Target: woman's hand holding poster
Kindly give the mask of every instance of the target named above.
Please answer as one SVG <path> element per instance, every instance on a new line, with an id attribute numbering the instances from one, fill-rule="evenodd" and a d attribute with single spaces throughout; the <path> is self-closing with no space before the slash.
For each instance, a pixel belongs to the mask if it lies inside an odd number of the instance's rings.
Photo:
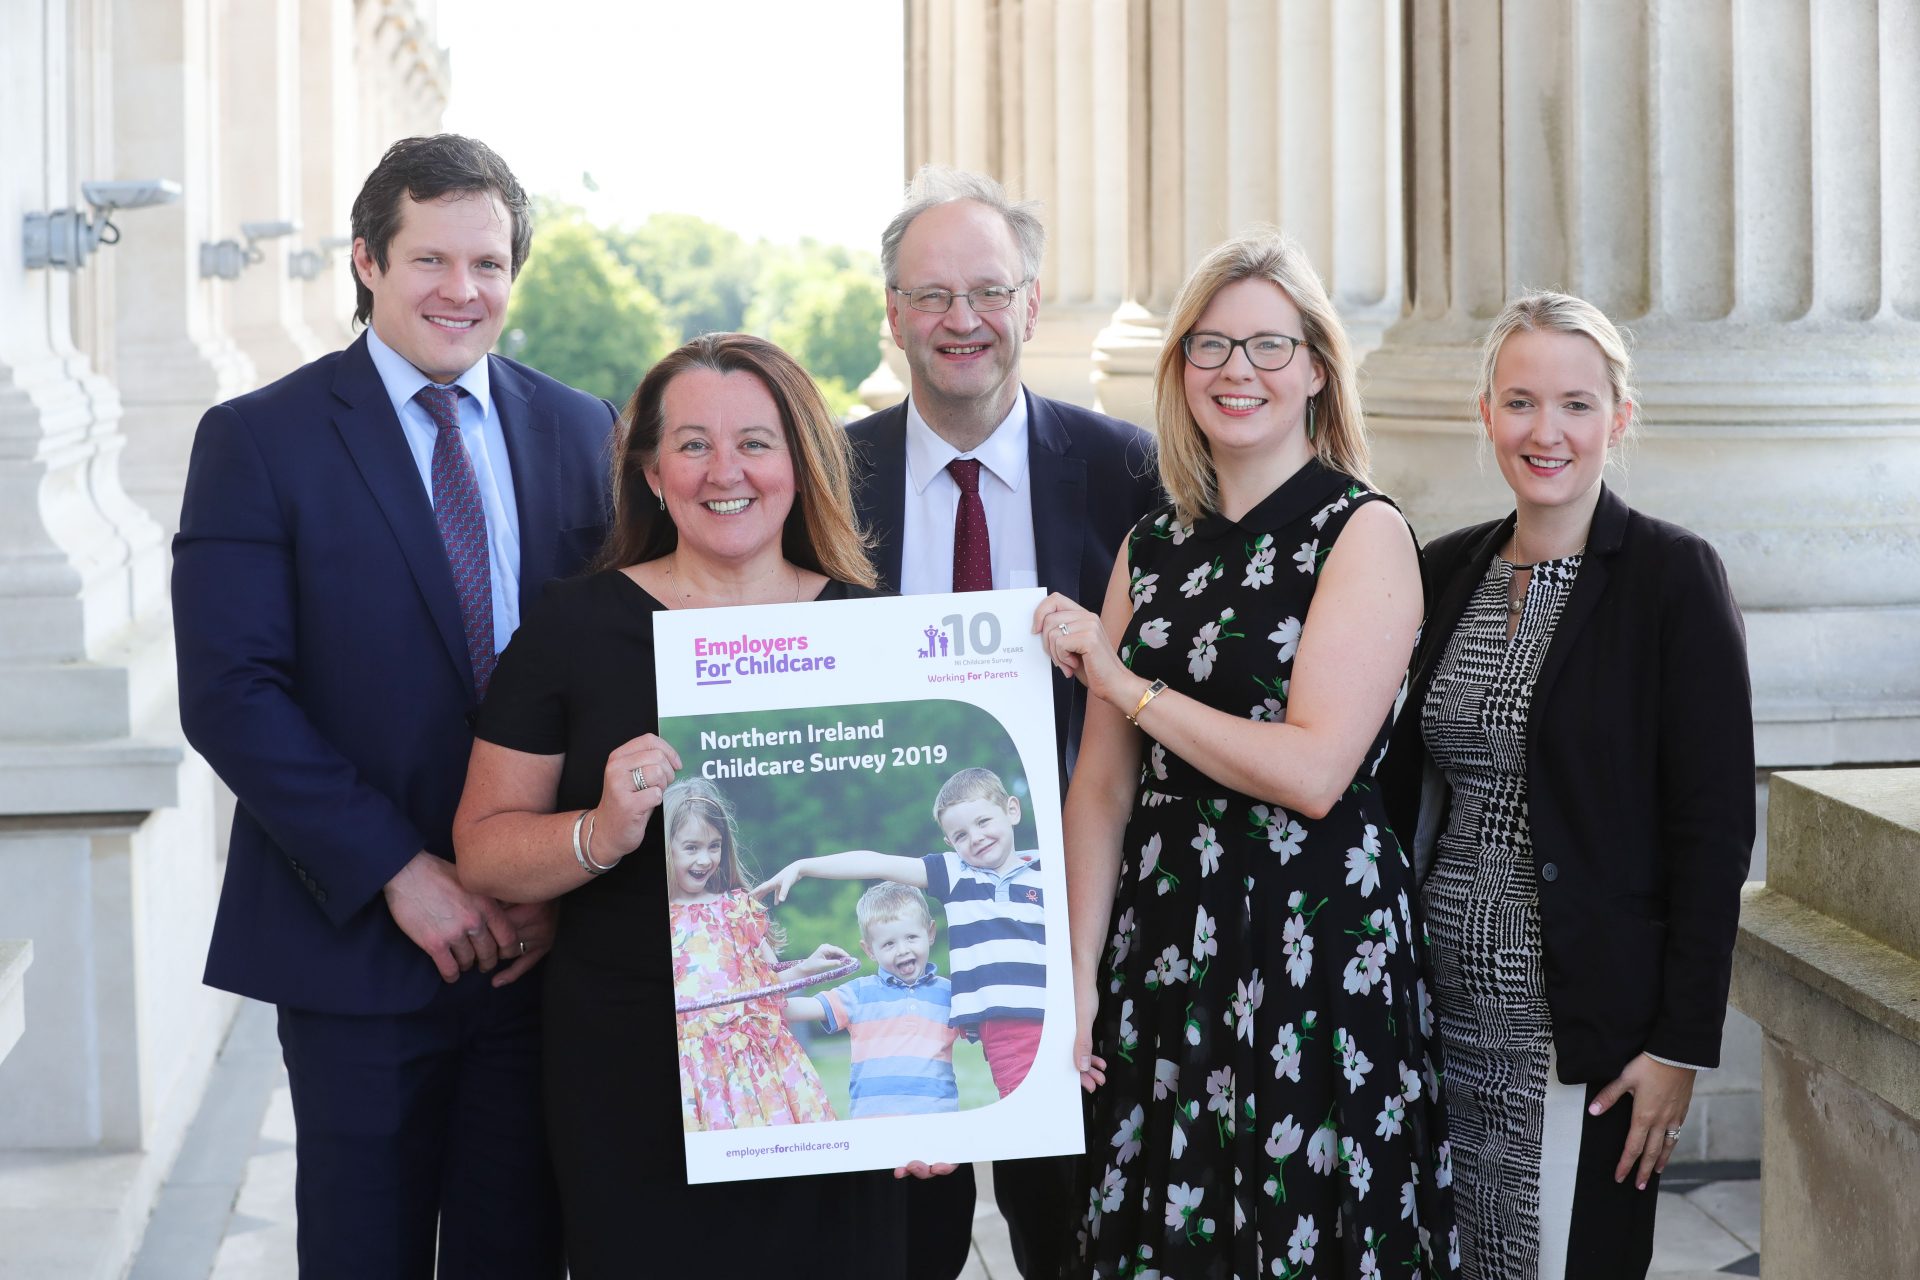
<path id="1" fill-rule="evenodd" d="M 662 736 L 679 750 L 683 765 L 663 804 L 687 1168 L 693 1183 L 1080 1152 L 1080 1095 L 1069 1057 L 1074 1025 L 1050 667 L 1030 624 L 1042 592 L 1023 590 L 657 613 L 654 624 Z"/>

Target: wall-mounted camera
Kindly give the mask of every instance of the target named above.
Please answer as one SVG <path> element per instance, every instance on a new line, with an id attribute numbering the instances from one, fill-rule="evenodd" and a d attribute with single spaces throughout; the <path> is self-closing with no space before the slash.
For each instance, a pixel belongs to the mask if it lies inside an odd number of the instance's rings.
<path id="1" fill-rule="evenodd" d="M 326 267 L 335 260 L 331 255 L 351 244 L 351 239 L 347 237 L 332 236 L 321 238 L 316 248 L 302 248 L 291 251 L 289 255 L 289 274 L 292 279 L 305 281 L 317 278 Z"/>
<path id="2" fill-rule="evenodd" d="M 299 223 L 292 221 L 252 221 L 243 223 L 240 228 L 246 244 L 232 239 L 201 243 L 200 277 L 236 280 L 247 266 L 263 261 L 265 252 L 257 246 L 260 241 L 294 235 L 299 229 Z"/>
<path id="3" fill-rule="evenodd" d="M 136 209 L 178 201 L 183 191 L 179 183 L 163 179 L 86 182 L 80 187 L 84 198 L 97 214 L 93 219 L 77 209 L 62 209 L 47 213 L 27 213 L 24 225 L 24 258 L 27 269 L 44 268 L 79 269 L 98 246 L 119 243 L 120 230 L 111 218 L 117 210 Z"/>

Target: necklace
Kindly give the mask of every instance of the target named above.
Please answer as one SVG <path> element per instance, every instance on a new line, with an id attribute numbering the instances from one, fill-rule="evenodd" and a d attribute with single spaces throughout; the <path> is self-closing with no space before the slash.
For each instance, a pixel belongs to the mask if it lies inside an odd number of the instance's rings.
<path id="1" fill-rule="evenodd" d="M 1526 563 L 1520 546 L 1518 528 L 1516 523 L 1512 541 L 1513 556 L 1510 562 L 1512 566 L 1507 592 L 1506 609 L 1510 617 L 1516 617 L 1523 612 L 1533 573 L 1540 562 Z M 1580 555 L 1584 552 L 1584 541 L 1581 546 L 1562 559 Z M 1520 580 L 1522 573 L 1526 575 L 1525 581 Z"/>
<path id="2" fill-rule="evenodd" d="M 786 568 L 793 574 L 794 592 L 790 603 L 796 603 L 800 601 L 804 586 L 800 571 L 797 566 L 783 561 Z M 669 580 L 676 579 L 676 566 L 677 556 L 668 558 L 665 573 Z M 693 597 L 691 588 L 679 586 L 678 591 L 684 604 L 690 605 Z M 721 602 L 723 604 L 742 604 L 769 603 L 769 601 L 745 601 Z M 763 580 L 770 579 L 780 571 L 777 567 L 763 576 Z"/>

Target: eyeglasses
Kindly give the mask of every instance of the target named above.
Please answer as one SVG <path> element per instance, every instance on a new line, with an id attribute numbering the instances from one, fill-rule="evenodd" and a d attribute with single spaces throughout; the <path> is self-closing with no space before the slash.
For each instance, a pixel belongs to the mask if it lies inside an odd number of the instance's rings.
<path id="1" fill-rule="evenodd" d="M 1230 339 L 1218 333 L 1196 332 L 1183 337 L 1181 345 L 1186 359 L 1195 368 L 1206 370 L 1221 368 L 1229 361 L 1235 348 L 1241 348 L 1254 368 L 1268 372 L 1284 369 L 1291 362 L 1298 348 L 1308 345 L 1303 338 L 1271 333 L 1259 333 L 1240 339 Z"/>
<path id="2" fill-rule="evenodd" d="M 947 312 L 955 298 L 966 298 L 973 313 L 981 313 L 1005 309 L 1011 305 L 1017 292 L 1031 281 L 1024 280 L 1013 286 L 997 285 L 987 286 L 961 293 L 934 287 L 926 287 L 909 290 L 894 286 L 893 291 L 902 295 L 913 309 L 923 312 L 939 314 Z"/>

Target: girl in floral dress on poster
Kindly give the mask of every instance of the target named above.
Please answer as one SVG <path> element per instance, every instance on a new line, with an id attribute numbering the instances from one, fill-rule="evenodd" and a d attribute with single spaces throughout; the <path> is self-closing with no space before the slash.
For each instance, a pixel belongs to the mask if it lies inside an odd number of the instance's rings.
<path id="1" fill-rule="evenodd" d="M 1454 1249 L 1448 1163 L 1410 900 L 1412 879 L 1373 780 L 1421 616 L 1416 547 L 1398 511 L 1366 483 L 1366 450 L 1348 344 L 1317 276 L 1293 242 L 1267 232 L 1213 250 L 1182 289 L 1155 384 L 1163 482 L 1175 502 L 1140 522 L 1125 544 L 1100 617 L 1051 595 L 1035 618 L 1051 656 L 1093 692 L 1065 816 L 1081 1071 L 1092 1096 L 1082 1274 L 1097 1277 L 1347 1277 L 1355 1280 L 1452 1275 Z"/>
<path id="2" fill-rule="evenodd" d="M 693 1004 L 736 993 L 768 990 L 777 984 L 826 972 L 852 958 L 839 948 L 823 944 L 811 956 L 781 973 L 774 969 L 780 937 L 765 908 L 747 892 L 753 886 L 740 861 L 733 817 L 717 788 L 697 777 L 672 784 L 664 796 L 675 1001 Z M 836 1118 L 816 1069 L 785 1023 L 779 995 L 767 995 L 677 1014 L 683 1124 L 687 1132 L 832 1120 Z"/>

